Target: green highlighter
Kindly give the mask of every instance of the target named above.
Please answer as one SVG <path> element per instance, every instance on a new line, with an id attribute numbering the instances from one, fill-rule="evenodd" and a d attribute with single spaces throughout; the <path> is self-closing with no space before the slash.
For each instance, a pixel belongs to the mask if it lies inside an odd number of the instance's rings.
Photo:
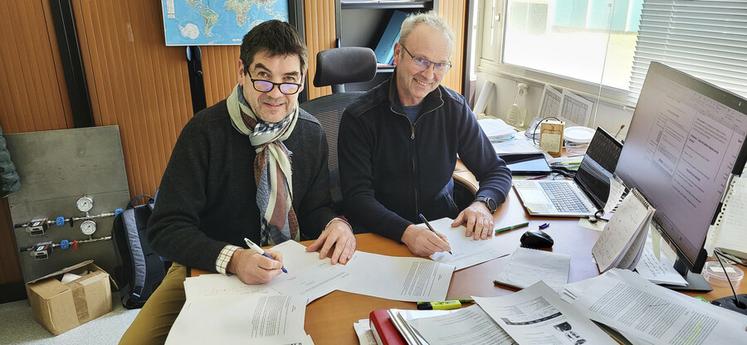
<path id="1" fill-rule="evenodd" d="M 475 302 L 471 299 L 460 299 L 458 300 L 435 301 L 429 302 L 417 302 L 417 310 L 447 310 L 456 309 L 460 308 L 463 304 Z"/>

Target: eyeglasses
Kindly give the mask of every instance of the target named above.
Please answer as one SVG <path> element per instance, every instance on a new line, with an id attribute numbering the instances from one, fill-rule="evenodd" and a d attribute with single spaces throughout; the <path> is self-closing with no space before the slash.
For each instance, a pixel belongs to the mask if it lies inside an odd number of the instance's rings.
<path id="1" fill-rule="evenodd" d="M 255 90 L 259 92 L 268 93 L 270 92 L 277 86 L 281 93 L 285 95 L 291 95 L 295 94 L 299 91 L 302 84 L 285 82 L 283 83 L 275 83 L 271 81 L 267 80 L 259 79 L 254 79 L 250 77 L 250 79 Z"/>
<path id="2" fill-rule="evenodd" d="M 414 56 L 404 45 L 400 45 L 404 50 L 411 58 L 415 64 L 423 70 L 426 70 L 433 66 L 435 72 L 444 72 L 451 68 L 452 64 L 449 62 L 434 62 L 427 59 L 423 57 L 418 56 Z"/>

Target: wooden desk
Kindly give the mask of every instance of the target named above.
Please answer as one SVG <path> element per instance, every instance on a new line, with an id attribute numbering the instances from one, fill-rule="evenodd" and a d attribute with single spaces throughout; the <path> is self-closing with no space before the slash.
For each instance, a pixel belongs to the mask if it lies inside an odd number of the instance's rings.
<path id="1" fill-rule="evenodd" d="M 415 309 L 415 303 L 390 300 L 336 291 L 313 302 L 307 306 L 305 321 L 305 331 L 312 336 L 315 344 L 358 344 L 357 338 L 352 326 L 357 320 L 366 319 L 372 310 L 382 308 Z M 536 228 L 540 223 L 548 222 L 552 225 L 546 230 L 556 240 L 552 251 L 571 255 L 571 269 L 569 281 L 573 282 L 597 276 L 598 271 L 592 259 L 591 250 L 600 233 L 577 226 L 578 219 L 533 217 L 527 215 L 513 189 L 507 200 L 494 215 L 497 228 L 529 220 L 531 228 Z M 493 260 L 454 273 L 447 296 L 453 298 L 468 296 L 498 296 L 512 293 L 515 289 L 494 287 L 492 282 L 494 274 L 499 268 L 497 261 Z M 394 256 L 413 256 L 405 246 L 376 234 L 357 234 L 357 250 Z M 507 232 L 498 235 L 501 245 L 509 249 L 519 247 L 519 238 L 526 228 Z M 729 287 L 714 287 L 714 291 L 707 294 L 687 293 L 692 296 L 700 295 L 710 300 L 726 296 L 731 294 Z M 738 293 L 747 293 L 747 284 L 743 280 L 738 288 Z M 307 245 L 312 242 L 306 240 L 303 244 Z"/>

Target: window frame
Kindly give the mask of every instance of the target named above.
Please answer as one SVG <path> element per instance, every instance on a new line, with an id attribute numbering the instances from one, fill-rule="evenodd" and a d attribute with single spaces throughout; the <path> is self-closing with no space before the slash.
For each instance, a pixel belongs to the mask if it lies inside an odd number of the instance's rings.
<path id="1" fill-rule="evenodd" d="M 592 98 L 595 102 L 600 101 L 608 104 L 625 108 L 636 106 L 631 104 L 629 96 L 630 91 L 604 85 L 600 82 L 591 82 L 535 69 L 502 62 L 505 45 L 506 20 L 508 0 L 484 0 L 479 2 L 479 9 L 478 13 L 482 13 L 477 31 L 482 33 L 477 49 L 477 61 L 476 72 L 506 78 L 539 86 L 546 84 L 560 88 L 567 89 L 577 94 Z M 490 31 L 490 27 L 487 21 L 490 16 L 498 18 L 492 33 L 499 41 L 497 45 L 498 49 L 494 55 L 485 55 L 484 48 L 484 40 Z M 492 15 L 487 14 L 495 9 Z"/>

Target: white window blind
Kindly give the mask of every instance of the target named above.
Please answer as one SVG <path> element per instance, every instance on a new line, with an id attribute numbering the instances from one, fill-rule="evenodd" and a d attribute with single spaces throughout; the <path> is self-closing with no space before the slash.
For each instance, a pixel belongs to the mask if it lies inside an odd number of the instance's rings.
<path id="1" fill-rule="evenodd" d="M 630 83 L 630 103 L 635 104 L 641 89 L 650 61 L 658 61 L 712 83 L 747 98 L 747 0 L 698 1 L 690 0 L 644 0 Z"/>

